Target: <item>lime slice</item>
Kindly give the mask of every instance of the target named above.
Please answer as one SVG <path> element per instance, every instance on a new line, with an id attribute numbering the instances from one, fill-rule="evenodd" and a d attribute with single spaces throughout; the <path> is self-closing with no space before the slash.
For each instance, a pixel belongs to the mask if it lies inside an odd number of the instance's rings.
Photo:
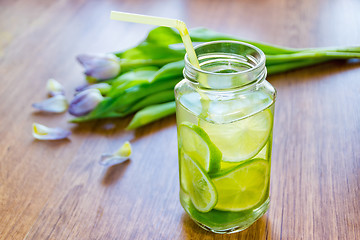
<path id="1" fill-rule="evenodd" d="M 248 210 L 238 212 L 222 211 L 213 209 L 212 211 L 205 213 L 199 212 L 194 206 L 189 198 L 183 198 L 182 201 L 184 202 L 183 206 L 185 210 L 189 213 L 192 218 L 206 226 L 212 229 L 221 231 L 225 229 L 229 229 L 238 227 L 240 223 L 247 222 L 251 219 L 255 219 L 259 212 Z"/>
<path id="2" fill-rule="evenodd" d="M 179 151 L 179 168 L 180 182 L 180 186 L 183 191 L 187 193 L 189 192 L 188 186 L 187 173 L 188 172 L 186 168 L 188 167 L 185 165 L 184 158 L 185 158 L 184 155 L 185 155 L 184 151 L 180 150 Z M 186 157 L 188 157 L 187 154 Z"/>
<path id="3" fill-rule="evenodd" d="M 268 162 L 262 159 L 254 159 L 243 163 L 232 169 L 220 172 L 212 179 L 218 193 L 218 202 L 214 209 L 226 211 L 243 211 L 254 207 L 263 201 L 264 201 L 268 191 L 267 191 L 269 179 L 269 166 Z"/>
<path id="4" fill-rule="evenodd" d="M 216 124 L 201 120 L 200 123 L 200 127 L 206 131 L 212 141 L 219 149 L 222 153 L 224 162 L 240 162 L 251 158 L 257 155 L 257 154 L 264 146 L 266 144 L 272 129 L 272 113 L 270 109 L 267 109 L 254 115 L 238 121 L 225 124 Z"/>
<path id="5" fill-rule="evenodd" d="M 207 172 L 215 172 L 219 170 L 221 161 L 222 155 L 219 149 L 214 145 L 205 131 L 196 125 L 189 122 L 184 122 L 179 126 L 180 142 L 180 148 L 189 156 L 193 159 L 197 161 L 202 168 Z"/>
<path id="6" fill-rule="evenodd" d="M 209 212 L 216 205 L 217 199 L 217 193 L 215 188 L 213 184 L 207 174 L 199 164 L 188 156 L 183 150 L 181 153 L 181 163 L 180 163 L 182 171 L 181 175 L 181 182 L 184 187 L 187 191 L 194 206 L 198 211 L 203 212 Z"/>

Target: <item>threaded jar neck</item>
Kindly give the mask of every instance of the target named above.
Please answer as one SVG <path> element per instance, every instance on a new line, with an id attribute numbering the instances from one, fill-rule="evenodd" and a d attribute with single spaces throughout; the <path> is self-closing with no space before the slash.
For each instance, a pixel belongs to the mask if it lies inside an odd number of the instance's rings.
<path id="1" fill-rule="evenodd" d="M 258 48 L 249 44 L 237 41 L 215 41 L 202 44 L 195 47 L 195 51 L 198 57 L 200 69 L 192 65 L 189 61 L 187 54 L 185 56 L 185 60 L 184 77 L 189 80 L 198 84 L 201 88 L 222 90 L 238 88 L 244 88 L 255 84 L 265 79 L 266 75 L 265 58 L 265 54 Z"/>

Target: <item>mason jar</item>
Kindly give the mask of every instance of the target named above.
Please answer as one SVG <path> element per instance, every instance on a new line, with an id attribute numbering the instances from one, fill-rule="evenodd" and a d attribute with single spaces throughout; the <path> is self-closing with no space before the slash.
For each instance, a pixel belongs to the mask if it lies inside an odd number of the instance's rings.
<path id="1" fill-rule="evenodd" d="M 180 191 L 180 201 L 184 209 L 199 226 L 207 230 L 218 233 L 231 233 L 246 229 L 264 214 L 269 206 L 270 169 L 271 163 L 272 136 L 276 90 L 266 79 L 265 54 L 256 47 L 246 43 L 234 41 L 216 41 L 202 44 L 195 47 L 200 67 L 193 66 L 185 54 L 184 79 L 175 86 L 178 140 Z"/>

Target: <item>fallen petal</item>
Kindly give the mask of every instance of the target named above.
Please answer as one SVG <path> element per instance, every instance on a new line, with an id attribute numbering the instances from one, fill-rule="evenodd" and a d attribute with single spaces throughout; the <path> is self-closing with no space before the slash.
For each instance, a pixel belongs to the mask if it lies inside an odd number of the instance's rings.
<path id="1" fill-rule="evenodd" d="M 67 130 L 60 128 L 50 128 L 43 125 L 37 123 L 33 123 L 32 130 L 33 130 L 32 133 L 34 138 L 40 140 L 58 140 L 66 138 L 71 135 L 71 132 Z"/>
<path id="2" fill-rule="evenodd" d="M 54 79 L 49 79 L 46 86 L 49 96 L 62 95 L 64 95 L 65 92 L 63 87 L 59 82 Z"/>
<path id="3" fill-rule="evenodd" d="M 99 162 L 100 165 L 106 166 L 110 166 L 122 163 L 129 159 L 128 157 L 124 157 L 118 156 L 111 154 L 102 154 L 101 156 L 101 160 Z"/>
<path id="4" fill-rule="evenodd" d="M 128 158 L 130 157 L 132 152 L 131 145 L 129 141 L 126 141 L 119 149 L 115 154 L 115 155 L 123 157 L 128 157 Z"/>
<path id="5" fill-rule="evenodd" d="M 67 100 L 66 100 L 65 96 L 61 95 L 56 95 L 52 97 L 41 102 L 32 104 L 33 107 L 41 111 L 48 112 L 57 113 L 61 113 L 66 111 L 69 105 Z"/>
<path id="6" fill-rule="evenodd" d="M 105 166 L 111 166 L 113 165 L 122 163 L 129 159 L 131 155 L 132 151 L 131 146 L 129 141 L 127 141 L 119 148 L 118 152 L 117 150 L 114 154 L 102 154 L 99 164 Z"/>

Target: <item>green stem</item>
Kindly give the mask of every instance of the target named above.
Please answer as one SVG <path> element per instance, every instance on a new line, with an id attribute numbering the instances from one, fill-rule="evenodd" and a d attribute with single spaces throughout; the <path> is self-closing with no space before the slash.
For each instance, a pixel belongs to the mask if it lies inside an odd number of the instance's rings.
<path id="1" fill-rule="evenodd" d="M 137 112 L 134 116 L 132 120 L 129 124 L 126 129 L 131 130 L 142 126 L 157 120 L 175 113 L 176 109 L 175 101 L 171 101 L 173 102 L 169 102 L 161 104 L 149 106 Z"/>
<path id="2" fill-rule="evenodd" d="M 141 109 L 151 105 L 163 103 L 171 101 L 174 101 L 175 97 L 174 94 L 174 90 L 165 90 L 167 91 L 163 91 L 147 96 L 149 97 L 146 97 L 137 103 L 132 106 L 131 107 L 131 108 L 121 114 L 124 116 L 137 111 Z"/>
<path id="3" fill-rule="evenodd" d="M 156 59 L 149 59 L 129 60 L 124 60 L 120 61 L 121 73 L 123 73 L 139 67 L 150 66 L 162 66 L 169 63 L 174 62 L 181 60 L 182 60 L 183 57 L 176 58 Z"/>
<path id="4" fill-rule="evenodd" d="M 300 68 L 317 64 L 322 63 L 327 61 L 329 60 L 323 59 L 318 59 L 316 60 L 307 60 L 292 62 L 267 66 L 267 71 L 268 75 L 276 74 L 281 73 L 299 68 Z"/>
<path id="5" fill-rule="evenodd" d="M 163 91 L 169 90 L 173 91 L 174 87 L 181 79 L 170 79 L 172 80 L 158 81 L 154 82 L 150 84 L 142 85 L 135 86 L 125 90 L 125 91 L 111 97 L 106 98 L 93 110 L 89 114 L 85 116 L 75 118 L 69 121 L 72 122 L 82 122 L 90 120 L 103 118 L 114 117 L 121 117 L 129 111 L 131 110 L 132 106 L 136 103 L 140 101 L 144 98 Z"/>
<path id="6" fill-rule="evenodd" d="M 339 59 L 360 58 L 360 53 L 344 52 L 300 52 L 298 53 L 289 54 L 273 55 L 267 55 L 266 57 L 266 61 L 268 65 L 287 62 L 291 61 L 306 60 L 324 60 Z"/>
<path id="7" fill-rule="evenodd" d="M 349 47 L 348 46 L 344 47 L 332 47 L 314 48 L 308 48 L 298 49 L 298 52 L 341 52 L 356 53 L 360 53 L 360 46 L 353 46 Z"/>
<path id="8" fill-rule="evenodd" d="M 150 84 L 137 86 L 128 89 L 123 93 L 119 96 L 115 95 L 116 96 L 112 97 L 116 99 L 112 105 L 116 109 L 121 111 L 120 107 L 121 108 L 123 108 L 131 105 L 145 97 L 165 90 L 173 89 L 175 86 L 180 80 L 181 79 L 172 79 L 170 80 L 162 81 L 158 81 Z"/>

